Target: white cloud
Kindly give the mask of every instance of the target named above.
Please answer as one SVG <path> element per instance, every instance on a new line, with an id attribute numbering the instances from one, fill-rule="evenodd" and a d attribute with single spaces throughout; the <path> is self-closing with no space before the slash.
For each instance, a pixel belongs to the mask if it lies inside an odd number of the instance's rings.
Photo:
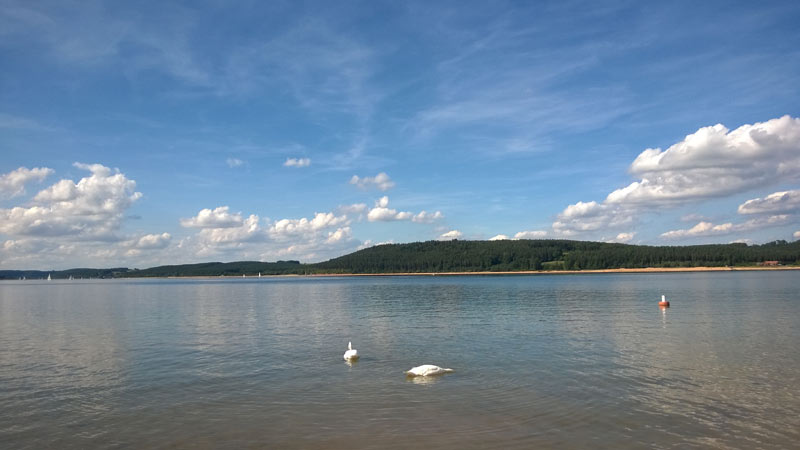
<path id="1" fill-rule="evenodd" d="M 510 239 L 509 238 L 507 235 L 501 234 L 499 234 L 489 239 L 489 241 L 506 240 Z"/>
<path id="2" fill-rule="evenodd" d="M 172 236 L 168 233 L 165 232 L 160 234 L 148 234 L 135 239 L 128 244 L 135 249 L 162 249 L 168 246 L 171 241 Z"/>
<path id="3" fill-rule="evenodd" d="M 326 213 L 316 213 L 312 219 L 303 218 L 299 219 L 284 219 L 276 221 L 269 229 L 270 236 L 274 238 L 311 233 L 327 228 L 349 223 L 349 219 L 345 215 L 337 216 L 331 212 Z"/>
<path id="4" fill-rule="evenodd" d="M 262 229 L 259 225 L 259 216 L 251 214 L 247 219 L 242 220 L 236 225 L 232 225 L 221 227 L 211 227 L 209 226 L 203 227 L 197 235 L 206 245 L 220 245 L 239 244 L 243 242 L 260 240 L 264 237 Z"/>
<path id="5" fill-rule="evenodd" d="M 75 167 L 92 173 L 78 181 L 63 179 L 38 192 L 26 207 L 19 206 L 8 209 L 0 209 L 0 233 L 12 237 L 0 244 L 0 263 L 5 267 L 20 267 L 63 268 L 83 265 L 114 266 L 131 263 L 135 260 L 154 262 L 171 241 L 171 235 L 167 233 L 130 236 L 119 234 L 128 209 L 143 195 L 135 191 L 136 183 L 117 170 L 98 164 L 86 164 L 74 163 Z"/>
<path id="6" fill-rule="evenodd" d="M 689 229 L 682 229 L 669 231 L 661 234 L 661 237 L 667 239 L 678 239 L 705 236 L 709 236 L 724 235 L 736 232 L 751 231 L 786 224 L 790 219 L 790 215 L 775 215 L 762 218 L 752 219 L 742 223 L 736 224 L 730 222 L 716 225 L 710 222 L 701 222 Z"/>
<path id="7" fill-rule="evenodd" d="M 800 179 L 800 119 L 784 116 L 769 121 L 742 126 L 732 131 L 721 125 L 702 128 L 667 149 L 646 149 L 631 163 L 630 172 L 641 179 L 608 194 L 603 202 L 579 202 L 564 209 L 552 225 L 555 232 L 566 236 L 628 226 L 638 219 L 640 214 L 655 211 L 660 208 L 675 206 L 711 198 L 722 197 L 778 182 L 793 182 Z M 674 230 L 678 232 L 690 233 L 690 230 Z M 677 236 L 669 232 L 662 235 Z"/>
<path id="8" fill-rule="evenodd" d="M 182 240 L 175 247 L 185 260 L 194 261 L 198 259 L 219 258 L 223 260 L 240 259 L 272 260 L 289 258 L 307 261 L 315 261 L 341 255 L 356 248 L 359 243 L 352 236 L 352 231 L 349 226 L 351 219 L 345 214 L 338 215 L 332 212 L 317 212 L 312 218 L 282 219 L 274 221 L 262 220 L 255 213 L 244 219 L 239 214 L 231 215 L 225 206 L 214 210 L 206 209 L 204 215 L 185 220 L 201 228 L 196 234 Z"/>
<path id="9" fill-rule="evenodd" d="M 162 233 L 160 234 L 146 234 L 141 236 L 137 236 L 120 243 L 119 249 L 109 246 L 105 248 L 111 252 L 107 256 L 119 256 L 119 251 L 125 250 L 124 253 L 125 256 L 138 256 L 142 254 L 142 250 L 158 250 L 166 248 L 172 241 L 172 236 L 168 233 Z"/>
<path id="10" fill-rule="evenodd" d="M 630 204 L 653 206 L 724 196 L 783 180 L 797 180 L 800 175 L 800 120 L 787 115 L 767 122 L 743 125 L 732 131 L 720 124 L 702 128 L 665 150 L 657 149 L 646 149 L 635 159 L 629 171 L 642 179 L 609 194 L 606 200 L 608 204 Z"/>
<path id="11" fill-rule="evenodd" d="M 634 238 L 636 233 L 635 232 L 632 232 L 628 233 L 619 233 L 613 241 L 614 242 L 621 243 L 625 243 L 629 242 Z"/>
<path id="12" fill-rule="evenodd" d="M 163 249 L 169 246 L 172 236 L 168 233 L 129 236 L 126 240 L 115 242 L 81 240 L 80 242 L 67 240 L 62 237 L 56 239 L 36 238 L 25 238 L 5 241 L 0 247 L 0 260 L 9 267 L 34 267 L 42 269 L 88 266 L 99 267 L 117 267 L 122 265 L 143 267 L 134 261 L 144 262 L 146 267 L 166 262 L 175 263 L 172 253 L 166 258 Z"/>
<path id="13" fill-rule="evenodd" d="M 409 212 L 398 212 L 398 210 L 381 207 L 375 207 L 369 211 L 367 217 L 370 222 L 383 221 L 399 221 L 411 219 L 413 216 L 413 214 Z"/>
<path id="14" fill-rule="evenodd" d="M 758 198 L 749 200 L 739 206 L 737 211 L 741 214 L 766 214 L 789 213 L 800 212 L 800 190 L 792 190 L 772 193 L 764 198 Z"/>
<path id="15" fill-rule="evenodd" d="M 419 213 L 415 215 L 411 218 L 412 222 L 419 223 L 432 223 L 440 220 L 444 218 L 444 215 L 440 211 L 432 212 L 434 213 L 429 213 L 423 210 Z"/>
<path id="16" fill-rule="evenodd" d="M 325 242 L 327 244 L 331 244 L 348 240 L 352 237 L 352 235 L 350 227 L 344 227 L 336 230 L 336 231 L 328 233 L 328 237 Z"/>
<path id="17" fill-rule="evenodd" d="M 415 215 L 411 212 L 406 212 L 398 211 L 394 209 L 388 208 L 389 200 L 388 196 L 382 196 L 376 203 L 374 208 L 370 209 L 367 215 L 367 219 L 371 222 L 386 221 L 401 221 L 410 220 L 416 223 L 431 223 L 443 219 L 444 215 L 439 211 L 431 213 L 423 211 Z"/>
<path id="18" fill-rule="evenodd" d="M 548 231 L 532 230 L 534 231 L 522 231 L 515 234 L 514 239 L 518 240 L 521 239 L 539 239 L 544 238 L 548 236 Z"/>
<path id="19" fill-rule="evenodd" d="M 733 223 L 728 223 L 717 225 L 715 225 L 709 222 L 700 222 L 691 228 L 678 230 L 669 231 L 661 234 L 661 237 L 671 239 L 699 236 L 707 236 L 717 234 L 725 234 L 733 231 Z"/>
<path id="20" fill-rule="evenodd" d="M 387 191 L 396 185 L 385 172 L 381 172 L 374 177 L 358 177 L 357 175 L 353 175 L 349 183 L 357 186 L 362 189 L 367 189 L 371 187 L 374 187 L 382 191 Z"/>
<path id="21" fill-rule="evenodd" d="M 793 233 L 793 237 L 796 239 L 800 239 L 800 230 L 797 231 Z"/>
<path id="22" fill-rule="evenodd" d="M 446 232 L 439 236 L 438 240 L 452 240 L 461 238 L 463 235 L 463 233 L 457 230 L 451 230 L 447 232 Z"/>
<path id="23" fill-rule="evenodd" d="M 577 233 L 584 232 L 591 232 L 630 224 L 633 220 L 633 215 L 629 213 L 623 212 L 624 208 L 591 201 L 592 202 L 580 202 L 570 205 L 557 215 L 557 220 L 551 225 L 556 233 L 567 236 Z"/>
<path id="24" fill-rule="evenodd" d="M 226 161 L 227 165 L 231 168 L 233 168 L 240 167 L 244 165 L 244 161 L 240 159 L 236 158 L 228 158 Z"/>
<path id="25" fill-rule="evenodd" d="M 6 174 L 0 175 L 0 196 L 10 197 L 14 197 L 25 193 L 25 185 L 32 181 L 42 181 L 48 176 L 55 172 L 51 169 L 42 167 L 30 169 L 23 167 L 19 168 Z"/>
<path id="26" fill-rule="evenodd" d="M 310 158 L 287 158 L 283 165 L 286 167 L 292 167 L 301 168 L 310 166 L 311 162 Z"/>
<path id="27" fill-rule="evenodd" d="M 368 212 L 367 217 L 370 222 L 381 221 L 390 221 L 407 220 L 413 217 L 413 214 L 409 212 L 398 212 L 397 210 L 388 208 L 389 200 L 388 196 L 382 196 L 376 203 L 375 207 Z"/>
<path id="28" fill-rule="evenodd" d="M 0 209 L 0 232 L 14 236 L 69 236 L 83 239 L 106 240 L 119 240 L 113 234 L 120 228 L 124 215 L 124 211 L 143 195 L 135 190 L 136 183 L 117 170 L 113 171 L 107 167 L 97 164 L 90 165 L 75 163 L 74 167 L 92 172 L 91 176 L 82 178 L 78 183 L 65 179 L 39 192 L 33 199 L 31 207 L 14 207 L 10 209 Z"/>
<path id="29" fill-rule="evenodd" d="M 228 206 L 220 206 L 213 210 L 209 209 L 203 209 L 194 217 L 180 220 L 181 226 L 189 228 L 225 228 L 238 227 L 242 225 L 243 221 L 241 213 L 230 214 Z"/>

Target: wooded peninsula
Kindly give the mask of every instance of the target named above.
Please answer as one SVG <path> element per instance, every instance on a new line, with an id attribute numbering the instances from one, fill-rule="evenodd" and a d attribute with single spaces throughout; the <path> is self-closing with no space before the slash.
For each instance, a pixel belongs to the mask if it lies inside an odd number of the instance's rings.
<path id="1" fill-rule="evenodd" d="M 553 272 L 622 269 L 717 267 L 800 266 L 800 241 L 790 242 L 781 240 L 759 245 L 749 245 L 742 243 L 684 246 L 652 246 L 569 240 L 516 240 L 476 241 L 452 240 L 378 245 L 320 263 L 305 264 L 295 261 L 259 262 L 255 261 L 221 262 L 159 266 L 145 269 L 114 268 L 104 269 L 89 269 L 83 268 L 54 271 L 28 270 L 0 270 L 0 279 L 17 279 L 56 278 L 195 277 L 233 276 L 371 274 L 460 273 L 549 271 Z"/>

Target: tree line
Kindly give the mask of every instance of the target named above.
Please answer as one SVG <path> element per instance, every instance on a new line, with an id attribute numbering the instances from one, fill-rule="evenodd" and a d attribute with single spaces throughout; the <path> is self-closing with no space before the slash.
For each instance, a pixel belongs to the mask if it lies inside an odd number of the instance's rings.
<path id="1" fill-rule="evenodd" d="M 781 240 L 759 245 L 747 245 L 742 243 L 686 246 L 651 246 L 568 240 L 524 240 L 472 241 L 454 240 L 381 245 L 365 249 L 324 262 L 312 264 L 302 264 L 298 261 L 261 262 L 257 261 L 221 262 L 159 266 L 141 270 L 124 268 L 102 269 L 71 269 L 63 271 L 0 271 L 0 279 L 46 278 L 49 273 L 54 278 L 73 278 L 224 276 L 295 275 L 352 273 L 357 274 L 398 273 L 524 271 L 553 270 L 593 270 L 627 268 L 661 268 L 711 266 L 754 266 L 771 260 L 783 265 L 800 265 L 800 241 L 788 242 Z"/>
<path id="2" fill-rule="evenodd" d="M 435 272 L 512 271 L 541 270 L 593 270 L 622 268 L 724 266 L 750 266 L 769 261 L 777 261 L 784 265 L 800 263 L 800 241 L 793 242 L 777 241 L 762 245 L 728 244 L 688 246 L 649 246 L 569 240 L 532 240 L 464 241 L 433 241 L 404 244 L 386 244 L 362 250 L 312 266 L 316 269 L 336 273 Z"/>

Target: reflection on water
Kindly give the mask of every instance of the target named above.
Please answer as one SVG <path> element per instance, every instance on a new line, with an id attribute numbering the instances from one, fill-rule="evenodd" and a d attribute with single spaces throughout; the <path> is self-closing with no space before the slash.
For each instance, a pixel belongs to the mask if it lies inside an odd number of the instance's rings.
<path id="1" fill-rule="evenodd" d="M 170 447 L 405 448 L 424 442 L 430 448 L 632 448 L 649 447 L 788 448 L 800 441 L 800 314 L 800 280 L 793 272 L 496 277 L 197 280 L 145 280 L 85 282 L 0 282 L 0 448 Z M 429 361 L 458 370 L 444 377 L 405 377 L 404 370 Z M 350 340 L 358 343 L 360 359 L 351 363 L 342 360 L 342 351 Z M 673 304 L 667 311 L 656 306 L 663 293 Z"/>

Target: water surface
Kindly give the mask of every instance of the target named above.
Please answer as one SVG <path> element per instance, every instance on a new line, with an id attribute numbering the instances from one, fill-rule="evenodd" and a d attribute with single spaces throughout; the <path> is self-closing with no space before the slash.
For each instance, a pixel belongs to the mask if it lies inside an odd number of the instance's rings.
<path id="1" fill-rule="evenodd" d="M 800 443 L 800 279 L 796 272 L 699 273 L 437 277 L 287 278 L 182 280 L 34 281 L 0 283 L 0 448 L 408 448 L 418 446 L 429 448 L 790 448 Z M 425 362 L 455 368 L 456 373 L 428 380 L 408 380 L 402 371 Z M 363 357 L 351 367 L 341 357 L 350 339 Z M 666 313 L 656 307 L 662 293 L 673 305 Z"/>

